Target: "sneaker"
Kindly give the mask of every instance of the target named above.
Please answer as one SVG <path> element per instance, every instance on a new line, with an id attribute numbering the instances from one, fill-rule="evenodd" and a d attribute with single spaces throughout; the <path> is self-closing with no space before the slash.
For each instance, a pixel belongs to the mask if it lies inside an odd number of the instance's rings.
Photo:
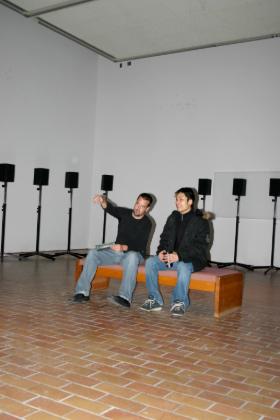
<path id="1" fill-rule="evenodd" d="M 85 294 L 79 293 L 75 295 L 74 294 L 73 301 L 75 302 L 82 303 L 90 300 L 90 297 L 88 296 L 83 295 Z"/>
<path id="2" fill-rule="evenodd" d="M 129 301 L 119 296 L 112 296 L 108 297 L 108 299 L 111 303 L 127 308 L 131 308 L 129 307 L 131 306 Z"/>
<path id="3" fill-rule="evenodd" d="M 140 308 L 141 309 L 147 311 L 158 311 L 162 310 L 162 305 L 159 304 L 156 300 L 152 298 L 148 298 Z"/>
<path id="4" fill-rule="evenodd" d="M 184 303 L 183 302 L 175 301 L 170 310 L 171 314 L 174 316 L 183 316 L 185 312 L 184 305 Z"/>

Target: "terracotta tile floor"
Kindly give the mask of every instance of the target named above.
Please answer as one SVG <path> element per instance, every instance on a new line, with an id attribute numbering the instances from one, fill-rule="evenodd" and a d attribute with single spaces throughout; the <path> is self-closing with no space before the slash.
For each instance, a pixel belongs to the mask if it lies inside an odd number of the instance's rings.
<path id="1" fill-rule="evenodd" d="M 160 313 L 146 313 L 137 309 L 146 296 L 144 285 L 137 286 L 134 304 L 131 310 L 119 308 L 107 302 L 106 296 L 116 292 L 120 282 L 112 281 L 109 290 L 96 292 L 89 303 L 75 305 L 70 301 L 73 291 L 74 258 L 65 256 L 53 262 L 39 257 L 20 262 L 9 255 L 0 266 L 0 419 L 27 419 L 31 420 L 60 419 L 184 419 L 280 419 L 280 272 L 265 276 L 261 272 L 245 273 L 244 303 L 241 309 L 219 320 L 213 319 L 213 295 L 193 292 L 191 309 L 183 318 L 172 319 L 167 308 Z M 168 297 L 170 289 L 166 288 L 163 293 Z"/>

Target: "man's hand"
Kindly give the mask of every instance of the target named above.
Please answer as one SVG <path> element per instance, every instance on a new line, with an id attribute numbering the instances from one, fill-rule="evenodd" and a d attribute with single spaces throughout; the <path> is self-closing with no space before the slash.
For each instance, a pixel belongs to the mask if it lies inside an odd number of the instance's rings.
<path id="1" fill-rule="evenodd" d="M 107 206 L 107 198 L 103 195 L 95 195 L 93 198 L 93 202 L 97 204 L 100 204 L 103 209 L 105 209 Z"/>
<path id="2" fill-rule="evenodd" d="M 159 260 L 167 264 L 170 264 L 179 261 L 179 258 L 177 253 L 176 252 L 168 253 L 164 250 L 158 254 Z"/>
<path id="3" fill-rule="evenodd" d="M 167 254 L 168 262 L 169 264 L 174 263 L 178 261 L 179 261 L 179 257 L 177 253 L 175 251 L 169 254 Z"/>
<path id="4" fill-rule="evenodd" d="M 110 247 L 110 248 L 115 251 L 119 252 L 123 252 L 128 250 L 128 246 L 127 245 L 115 244 Z"/>
<path id="5" fill-rule="evenodd" d="M 166 250 L 162 250 L 158 255 L 158 259 L 159 258 L 161 262 L 166 262 L 166 258 L 167 252 Z"/>

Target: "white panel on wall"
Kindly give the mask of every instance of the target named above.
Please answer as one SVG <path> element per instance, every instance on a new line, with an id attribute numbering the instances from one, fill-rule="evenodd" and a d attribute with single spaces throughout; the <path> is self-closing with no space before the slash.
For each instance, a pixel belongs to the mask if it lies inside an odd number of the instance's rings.
<path id="1" fill-rule="evenodd" d="M 213 210 L 217 218 L 218 217 L 226 217 L 231 218 L 236 216 L 237 206 L 235 201 L 236 197 L 232 195 L 234 178 L 246 179 L 246 195 L 240 198 L 239 214 L 241 218 L 256 219 L 272 219 L 273 215 L 274 205 L 272 202 L 273 197 L 269 197 L 270 178 L 280 178 L 280 172 L 273 171 L 275 172 L 227 172 L 215 173 L 214 178 L 214 186 L 213 190 L 214 198 L 213 202 L 214 206 Z M 277 216 L 279 219 L 280 211 L 280 207 L 277 206 Z"/>

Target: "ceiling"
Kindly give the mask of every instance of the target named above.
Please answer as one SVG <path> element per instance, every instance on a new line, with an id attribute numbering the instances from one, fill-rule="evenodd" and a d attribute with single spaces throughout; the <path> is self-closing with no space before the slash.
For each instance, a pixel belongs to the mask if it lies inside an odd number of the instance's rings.
<path id="1" fill-rule="evenodd" d="M 0 0 L 0 3 L 20 13 L 30 19 L 35 19 L 41 24 L 115 62 L 119 62 L 166 54 L 235 43 L 280 36 L 280 0 L 67 0 L 16 0 L 10 1 Z"/>

